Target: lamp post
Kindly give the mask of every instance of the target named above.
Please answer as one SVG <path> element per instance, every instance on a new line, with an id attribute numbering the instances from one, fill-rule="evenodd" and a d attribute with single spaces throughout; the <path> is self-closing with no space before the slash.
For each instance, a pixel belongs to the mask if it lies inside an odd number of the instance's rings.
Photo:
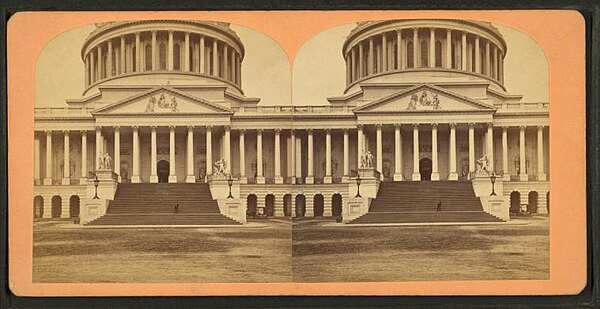
<path id="1" fill-rule="evenodd" d="M 360 188 L 361 180 L 360 175 L 358 172 L 357 175 L 356 181 L 357 187 L 357 195 L 356 193 L 355 198 L 360 198 L 358 197 L 362 198 L 362 196 L 360 194 Z"/>
<path id="2" fill-rule="evenodd" d="M 227 181 L 229 189 L 229 194 L 227 198 L 229 198 L 227 199 L 233 198 L 231 188 L 232 188 L 233 180 L 231 176 L 231 174 L 229 174 L 228 177 Z"/>
<path id="3" fill-rule="evenodd" d="M 97 192 L 100 180 L 99 182 L 99 180 L 96 173 L 95 175 L 94 173 L 95 177 L 94 182 L 95 190 L 95 194 L 93 198 L 94 199 L 99 199 Z"/>
<path id="4" fill-rule="evenodd" d="M 495 173 L 495 172 L 492 171 L 490 175 L 490 179 L 492 186 L 492 191 L 490 195 L 491 196 L 496 196 L 495 189 L 495 182 L 497 177 Z"/>

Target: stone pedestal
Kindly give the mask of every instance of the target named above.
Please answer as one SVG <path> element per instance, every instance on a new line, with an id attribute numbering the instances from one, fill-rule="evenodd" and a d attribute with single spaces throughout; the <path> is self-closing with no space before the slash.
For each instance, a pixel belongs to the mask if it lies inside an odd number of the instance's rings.
<path id="1" fill-rule="evenodd" d="M 185 182 L 188 183 L 195 183 L 196 181 L 195 176 L 193 175 L 187 175 L 186 178 Z"/>
<path id="2" fill-rule="evenodd" d="M 279 176 L 277 177 L 275 177 L 275 184 L 282 184 L 284 183 L 283 179 L 284 181 L 283 177 Z"/>
<path id="3" fill-rule="evenodd" d="M 458 180 L 458 173 L 450 173 L 448 176 L 448 180 L 450 180 L 454 181 Z"/>
<path id="4" fill-rule="evenodd" d="M 323 182 L 326 184 L 331 184 L 332 182 L 332 177 L 330 176 L 325 176 Z"/>
<path id="5" fill-rule="evenodd" d="M 257 178 L 256 176 L 256 183 L 259 184 L 264 184 L 266 183 L 265 179 L 266 178 L 262 176 L 258 176 Z"/>
<path id="6" fill-rule="evenodd" d="M 475 194 L 480 200 L 484 211 L 506 221 L 510 220 L 509 211 L 509 198 L 503 195 L 503 177 L 497 177 L 493 186 L 493 191 L 496 195 L 492 195 L 492 185 L 490 177 L 479 175 L 481 176 L 476 176 L 471 180 Z"/>
<path id="7" fill-rule="evenodd" d="M 98 188 L 95 183 L 96 178 L 88 178 L 86 189 L 86 199 L 81 208 L 80 213 L 80 223 L 83 224 L 87 223 L 105 214 L 108 207 L 109 202 L 113 200 L 115 195 L 118 184 L 118 175 L 109 170 L 98 170 L 95 174 L 98 179 Z"/>
<path id="8" fill-rule="evenodd" d="M 432 173 L 431 176 L 431 180 L 434 181 L 439 181 L 440 179 L 439 173 Z"/>
<path id="9" fill-rule="evenodd" d="M 395 181 L 403 181 L 404 179 L 403 180 L 403 175 L 401 174 L 394 174 L 393 179 Z"/>
<path id="10" fill-rule="evenodd" d="M 308 184 L 314 184 L 314 177 L 310 176 L 307 176 L 305 179 L 305 183 Z"/>
<path id="11" fill-rule="evenodd" d="M 168 180 L 169 183 L 177 183 L 177 176 L 175 175 L 169 175 Z"/>

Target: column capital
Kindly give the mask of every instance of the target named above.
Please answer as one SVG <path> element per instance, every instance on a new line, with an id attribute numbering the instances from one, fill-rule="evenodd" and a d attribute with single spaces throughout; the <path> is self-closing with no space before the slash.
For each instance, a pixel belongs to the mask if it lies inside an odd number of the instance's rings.
<path id="1" fill-rule="evenodd" d="M 194 127 L 193 125 L 187 125 L 188 132 L 189 131 L 193 131 Z"/>
<path id="2" fill-rule="evenodd" d="M 83 129 L 84 130 L 80 130 L 80 133 L 83 135 L 87 135 L 87 130 Z"/>
<path id="3" fill-rule="evenodd" d="M 475 124 L 476 123 L 470 122 L 468 124 L 469 128 L 474 128 Z"/>
<path id="4" fill-rule="evenodd" d="M 394 123 L 394 127 L 397 128 L 401 128 L 401 124 L 399 123 Z"/>
<path id="5" fill-rule="evenodd" d="M 53 131 L 51 130 L 45 130 L 44 132 L 48 135 L 52 134 Z"/>
<path id="6" fill-rule="evenodd" d="M 509 127 L 507 126 L 502 126 L 503 133 L 504 132 L 506 132 L 507 131 Z"/>
<path id="7" fill-rule="evenodd" d="M 190 34 L 190 31 L 184 31 L 184 35 L 187 36 L 191 35 Z"/>
<path id="8" fill-rule="evenodd" d="M 357 127 L 359 129 L 363 129 L 364 127 L 364 125 L 362 124 L 358 124 Z"/>
<path id="9" fill-rule="evenodd" d="M 417 129 L 419 126 L 419 124 L 418 123 L 414 123 L 412 124 L 413 128 Z"/>
<path id="10" fill-rule="evenodd" d="M 277 128 L 273 131 L 277 134 L 280 134 L 282 130 L 281 128 Z"/>
<path id="11" fill-rule="evenodd" d="M 102 130 L 102 126 L 96 126 L 95 129 L 97 131 L 101 131 Z"/>
<path id="12" fill-rule="evenodd" d="M 239 129 L 239 133 L 244 134 L 245 134 L 246 129 Z"/>
<path id="13" fill-rule="evenodd" d="M 538 130 L 542 130 L 546 127 L 543 125 L 538 125 L 537 128 Z"/>
<path id="14" fill-rule="evenodd" d="M 456 122 L 453 122 L 449 123 L 450 128 L 456 128 L 457 123 Z"/>
<path id="15" fill-rule="evenodd" d="M 152 35 L 156 35 L 157 31 L 158 30 L 152 30 L 150 31 Z"/>
<path id="16" fill-rule="evenodd" d="M 212 127 L 214 126 L 211 125 L 206 125 L 205 128 L 207 131 L 212 131 Z"/>
<path id="17" fill-rule="evenodd" d="M 263 130 L 264 129 L 258 129 L 256 130 L 257 134 L 261 134 L 262 136 Z"/>
<path id="18" fill-rule="evenodd" d="M 349 132 L 349 128 L 344 128 L 342 129 L 344 134 L 347 134 Z"/>
<path id="19" fill-rule="evenodd" d="M 67 135 L 65 134 L 69 134 L 70 131 L 71 130 L 65 129 L 62 130 L 63 134 Z"/>
<path id="20" fill-rule="evenodd" d="M 313 130 L 314 129 L 310 128 L 306 130 L 308 133 L 312 135 L 313 131 Z"/>
<path id="21" fill-rule="evenodd" d="M 139 130 L 139 126 L 137 125 L 133 125 L 132 128 L 134 131 L 138 131 Z"/>
<path id="22" fill-rule="evenodd" d="M 225 125 L 223 126 L 224 130 L 230 130 L 231 129 L 230 125 Z"/>
<path id="23" fill-rule="evenodd" d="M 120 126 L 113 126 L 113 128 L 115 131 L 119 131 L 120 130 Z"/>
<path id="24" fill-rule="evenodd" d="M 150 127 L 152 131 L 155 131 L 157 128 L 157 126 L 155 125 L 151 125 Z"/>
<path id="25" fill-rule="evenodd" d="M 331 128 L 325 128 L 324 131 L 328 134 L 332 133 L 331 132 Z"/>
<path id="26" fill-rule="evenodd" d="M 526 127 L 525 125 L 521 125 L 520 127 L 519 125 L 519 129 L 522 131 L 523 131 L 527 128 Z"/>
<path id="27" fill-rule="evenodd" d="M 402 28 L 395 30 L 398 35 L 401 35 L 403 30 Z"/>
<path id="28" fill-rule="evenodd" d="M 431 32 L 434 32 L 436 29 L 436 27 L 431 27 L 429 28 Z"/>
<path id="29" fill-rule="evenodd" d="M 375 125 L 377 129 L 381 129 L 382 128 L 382 124 L 379 123 Z"/>
<path id="30" fill-rule="evenodd" d="M 488 128 L 493 128 L 493 123 L 492 122 L 488 122 L 487 125 Z"/>
<path id="31" fill-rule="evenodd" d="M 433 128 L 437 128 L 438 124 L 439 123 L 433 122 L 435 123 L 431 123 L 431 125 Z"/>
<path id="32" fill-rule="evenodd" d="M 418 27 L 412 27 L 412 30 L 416 32 L 417 30 L 418 32 Z"/>

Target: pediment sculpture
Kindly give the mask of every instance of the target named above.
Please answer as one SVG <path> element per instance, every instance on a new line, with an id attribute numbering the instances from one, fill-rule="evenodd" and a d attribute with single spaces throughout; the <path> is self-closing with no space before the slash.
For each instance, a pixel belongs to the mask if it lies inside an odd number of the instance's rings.
<path id="1" fill-rule="evenodd" d="M 408 105 L 407 110 L 417 110 L 417 105 L 424 107 L 430 107 L 435 110 L 440 109 L 440 104 L 439 100 L 438 95 L 427 90 L 423 90 L 420 94 L 414 93 L 411 96 L 410 101 Z"/>
<path id="2" fill-rule="evenodd" d="M 164 93 L 162 93 L 157 100 L 155 96 L 150 97 L 146 106 L 145 112 L 178 112 L 176 97 L 174 96 L 170 96 L 170 100 L 167 100 Z"/>

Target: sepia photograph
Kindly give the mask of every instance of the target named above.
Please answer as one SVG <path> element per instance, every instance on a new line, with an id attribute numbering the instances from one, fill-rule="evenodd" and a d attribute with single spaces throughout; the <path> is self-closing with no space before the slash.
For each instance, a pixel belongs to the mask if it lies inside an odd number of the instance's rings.
<path id="1" fill-rule="evenodd" d="M 300 48 L 292 66 L 278 43 L 262 32 L 227 22 L 195 20 L 138 20 L 98 23 L 72 29 L 52 39 L 41 52 L 36 65 L 35 87 L 33 283 L 87 282 L 353 282 L 548 279 L 550 196 L 548 66 L 543 50 L 526 34 L 505 26 L 474 20 L 444 19 L 393 19 L 350 23 L 317 33 Z"/>

